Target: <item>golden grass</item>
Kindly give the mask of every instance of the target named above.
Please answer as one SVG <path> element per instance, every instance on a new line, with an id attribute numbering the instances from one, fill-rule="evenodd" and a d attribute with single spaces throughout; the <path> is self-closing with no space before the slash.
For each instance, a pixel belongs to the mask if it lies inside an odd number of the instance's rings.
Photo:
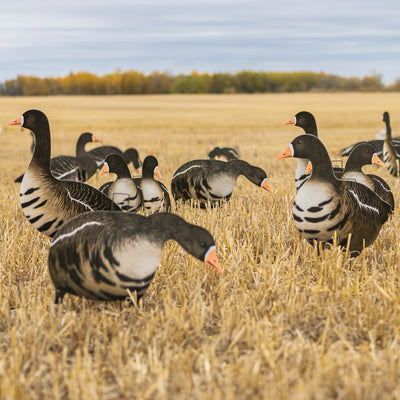
<path id="1" fill-rule="evenodd" d="M 281 124 L 300 110 L 309 110 L 316 116 L 321 138 L 334 158 L 341 147 L 358 140 L 375 137 L 375 133 L 384 127 L 379 118 L 384 110 L 391 112 L 394 133 L 400 131 L 399 94 L 298 94 L 194 96 L 40 97 L 0 98 L 2 132 L 0 136 L 1 167 L 0 216 L 1 243 L 0 254 L 0 399 L 90 399 L 332 399 L 400 399 L 400 324 L 399 269 L 400 251 L 397 241 L 400 222 L 398 210 L 383 228 L 376 242 L 353 262 L 336 249 L 323 251 L 320 255 L 300 237 L 292 223 L 291 208 L 294 195 L 295 160 L 276 161 L 276 157 L 301 130 Z M 242 177 L 229 203 L 219 209 L 205 211 L 184 206 L 176 211 L 185 218 L 207 228 L 213 233 L 224 274 L 220 276 L 207 266 L 189 256 L 173 241 L 165 246 L 162 263 L 147 293 L 137 307 L 121 302 L 95 302 L 67 295 L 62 306 L 53 306 L 54 292 L 47 269 L 49 240 L 31 227 L 22 214 L 19 203 L 19 185 L 12 182 L 28 165 L 30 136 L 14 127 L 5 127 L 6 123 L 31 108 L 39 108 L 48 115 L 52 130 L 53 154 L 74 154 L 75 142 L 81 132 L 92 131 L 107 144 L 117 144 L 123 149 L 133 145 L 143 157 L 148 148 L 158 157 L 164 182 L 168 187 L 173 173 L 183 162 L 196 158 L 204 158 L 214 145 L 238 145 L 242 158 L 267 170 L 273 194 L 260 190 Z M 399 201 L 399 183 L 382 169 L 377 172 L 391 184 Z M 109 177 L 93 178 L 88 182 L 97 187 Z"/>

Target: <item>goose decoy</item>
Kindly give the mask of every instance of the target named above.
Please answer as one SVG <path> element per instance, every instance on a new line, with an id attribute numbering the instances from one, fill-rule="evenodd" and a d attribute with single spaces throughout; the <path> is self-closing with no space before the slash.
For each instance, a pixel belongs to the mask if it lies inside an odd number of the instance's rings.
<path id="1" fill-rule="evenodd" d="M 261 187 L 267 191 L 271 191 L 268 185 L 266 172 L 258 167 L 253 166 L 243 160 L 231 160 L 227 162 L 211 159 L 205 160 L 195 160 L 187 162 L 177 169 L 172 178 L 171 185 L 171 191 L 176 202 L 181 199 L 184 201 L 196 200 L 201 208 L 205 208 L 208 204 L 212 207 L 220 205 L 221 202 L 229 200 L 235 187 L 238 176 L 243 175 L 254 184 Z"/>
<path id="2" fill-rule="evenodd" d="M 76 156 L 70 156 L 62 155 L 54 157 L 50 159 L 50 168 L 52 175 L 61 180 L 70 180 L 83 182 L 89 179 L 97 170 L 97 164 L 94 158 L 91 157 L 85 150 L 85 144 L 92 142 L 102 142 L 96 137 L 92 133 L 86 132 L 81 134 L 76 144 Z M 23 174 L 14 180 L 16 182 L 22 182 Z"/>
<path id="3" fill-rule="evenodd" d="M 32 158 L 22 180 L 20 191 L 20 200 L 23 211 L 26 217 L 33 226 L 45 235 L 52 237 L 63 224 L 75 216 L 85 212 L 99 210 L 115 210 L 122 211 L 114 202 L 105 195 L 94 188 L 81 182 L 57 180 L 50 172 L 50 158 L 51 150 L 49 122 L 45 114 L 38 110 L 28 110 L 19 118 L 9 122 L 8 125 L 21 126 L 31 130 L 35 136 L 36 144 Z"/>
<path id="4" fill-rule="evenodd" d="M 374 147 L 369 143 L 361 143 L 355 147 L 350 154 L 345 165 L 343 174 L 339 175 L 334 174 L 338 179 L 347 180 L 353 180 L 366 186 L 377 194 L 380 198 L 388 203 L 391 207 L 391 214 L 394 210 L 394 197 L 391 189 L 384 179 L 379 176 L 372 174 L 366 174 L 362 171 L 362 167 L 365 165 L 373 164 L 385 167 L 384 163 L 378 157 Z"/>
<path id="5" fill-rule="evenodd" d="M 292 118 L 288 120 L 283 123 L 285 125 L 294 125 L 302 128 L 305 134 L 309 134 L 318 137 L 318 130 L 315 118 L 313 114 L 307 111 L 300 111 Z M 307 168 L 309 160 L 307 159 L 299 159 L 296 170 L 295 175 L 295 186 L 297 191 L 305 182 L 310 177 L 310 173 L 306 173 Z M 333 168 L 335 173 L 343 173 L 343 168 L 335 166 Z"/>
<path id="6" fill-rule="evenodd" d="M 222 270 L 217 258 L 214 239 L 206 229 L 186 222 L 183 218 L 171 213 L 157 213 L 147 217 L 138 214 L 98 211 L 79 215 L 65 224 L 54 237 L 50 246 L 48 262 L 50 275 L 55 288 L 55 303 L 61 303 L 66 293 L 97 300 L 117 300 L 129 297 L 128 290 L 136 292 L 139 299 L 150 285 L 161 259 L 163 246 L 167 240 L 174 240 L 193 256 L 215 268 L 220 274 Z"/>
<path id="7" fill-rule="evenodd" d="M 93 149 L 88 152 L 96 161 L 98 166 L 103 165 L 105 158 L 110 154 L 117 154 L 121 156 L 125 161 L 128 166 L 131 161 L 135 170 L 141 170 L 142 163 L 139 157 L 138 151 L 134 148 L 129 148 L 123 152 L 118 148 L 114 146 L 100 146 Z"/>
<path id="8" fill-rule="evenodd" d="M 340 150 L 341 156 L 349 156 L 352 150 L 358 145 L 362 143 L 368 143 L 372 145 L 375 149 L 375 151 L 379 157 L 383 157 L 383 147 L 384 139 L 373 139 L 373 140 L 354 143 Z M 388 124 L 384 121 L 384 117 L 382 115 L 382 120 L 386 123 L 386 128 L 385 135 L 387 135 L 388 125 L 389 125 L 391 140 L 394 149 L 397 154 L 400 154 L 400 137 L 392 137 L 392 131 L 391 133 L 389 114 L 390 113 L 386 112 L 388 117 Z"/>
<path id="9" fill-rule="evenodd" d="M 221 147 L 217 146 L 207 154 L 210 159 L 214 159 L 224 161 L 229 161 L 235 159 L 240 159 L 240 157 L 238 153 L 234 148 L 230 147 Z"/>
<path id="10" fill-rule="evenodd" d="M 127 164 L 121 156 L 117 154 L 111 154 L 106 157 L 102 168 L 99 173 L 99 175 L 106 173 L 115 173 L 117 177 L 116 181 L 107 182 L 98 189 L 105 194 L 118 204 L 123 211 L 132 212 L 137 212 L 142 207 L 143 201 L 142 191 L 133 180 Z"/>
<path id="11" fill-rule="evenodd" d="M 386 167 L 391 175 L 397 177 L 399 176 L 399 159 L 400 157 L 396 150 L 395 146 L 393 145 L 392 138 L 392 134 L 390 122 L 390 118 L 389 114 L 386 110 L 382 116 L 382 120 L 386 126 L 386 136 L 383 142 L 383 161 Z"/>
<path id="12" fill-rule="evenodd" d="M 386 222 L 391 211 L 391 207 L 369 188 L 355 181 L 340 180 L 335 177 L 327 150 L 321 141 L 313 135 L 302 135 L 295 138 L 289 145 L 286 150 L 279 155 L 278 159 L 291 157 L 306 158 L 312 162 L 312 173 L 310 177 L 297 191 L 293 207 L 293 216 L 295 225 L 301 234 L 309 243 L 320 242 L 324 245 L 328 243 L 333 244 L 336 231 L 337 238 L 336 243 L 340 246 L 347 247 L 352 256 L 356 256 L 366 247 L 373 243 L 380 231 L 382 224 Z"/>
<path id="13" fill-rule="evenodd" d="M 133 180 L 137 186 L 142 190 L 143 202 L 142 207 L 146 215 L 158 212 L 169 212 L 171 209 L 171 204 L 169 194 L 167 189 L 163 183 L 155 179 L 154 176 L 155 175 L 161 178 L 161 174 L 158 167 L 158 161 L 153 155 L 149 155 L 144 158 L 142 168 L 142 178 L 133 178 Z"/>

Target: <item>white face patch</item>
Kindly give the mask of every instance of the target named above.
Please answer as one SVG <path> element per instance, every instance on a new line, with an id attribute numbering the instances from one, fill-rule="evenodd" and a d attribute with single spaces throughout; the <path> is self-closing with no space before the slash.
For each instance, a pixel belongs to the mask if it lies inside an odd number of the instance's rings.
<path id="1" fill-rule="evenodd" d="M 205 254 L 204 259 L 205 260 L 206 260 L 210 253 L 215 249 L 217 248 L 215 247 L 217 246 L 214 245 L 210 246 L 210 247 Z"/>
<path id="2" fill-rule="evenodd" d="M 24 125 L 24 118 L 22 114 L 20 118 L 21 118 L 21 127 L 25 126 Z"/>
<path id="3" fill-rule="evenodd" d="M 296 116 L 293 117 L 294 123 L 295 126 L 297 122 Z"/>
<path id="4" fill-rule="evenodd" d="M 294 156 L 294 149 L 292 143 L 290 143 L 289 146 L 292 156 Z"/>

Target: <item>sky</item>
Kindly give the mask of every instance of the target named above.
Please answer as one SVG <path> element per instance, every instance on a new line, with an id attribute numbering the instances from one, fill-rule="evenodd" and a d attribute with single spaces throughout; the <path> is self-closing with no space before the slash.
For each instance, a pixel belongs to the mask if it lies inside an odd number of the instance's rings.
<path id="1" fill-rule="evenodd" d="M 22 75 L 45 77 L 65 76 L 71 72 L 87 71 L 100 75 L 114 72 L 118 68 L 123 71 L 134 70 L 149 73 L 154 71 L 186 74 L 194 70 L 203 73 L 228 72 L 233 73 L 244 70 L 263 71 L 309 71 L 330 73 L 346 77 L 378 74 L 387 85 L 400 77 L 400 0 L 203 0 L 32 0 L 0 0 L 0 82 Z"/>

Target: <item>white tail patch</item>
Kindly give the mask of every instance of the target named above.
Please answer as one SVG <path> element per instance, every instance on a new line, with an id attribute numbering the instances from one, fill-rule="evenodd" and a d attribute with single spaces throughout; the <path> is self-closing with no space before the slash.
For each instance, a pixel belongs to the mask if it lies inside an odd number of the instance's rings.
<path id="1" fill-rule="evenodd" d="M 88 226 L 95 225 L 104 225 L 100 223 L 95 221 L 91 221 L 93 222 L 88 222 L 84 224 L 72 231 L 68 233 L 60 235 L 59 237 L 52 241 L 52 242 L 50 245 L 50 247 L 54 245 L 58 242 L 74 235 L 79 231 L 83 229 Z"/>

